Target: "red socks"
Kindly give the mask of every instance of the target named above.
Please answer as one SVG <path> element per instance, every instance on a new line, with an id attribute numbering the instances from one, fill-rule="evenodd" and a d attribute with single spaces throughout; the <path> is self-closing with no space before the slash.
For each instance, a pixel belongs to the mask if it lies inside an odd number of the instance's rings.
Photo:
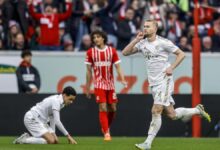
<path id="1" fill-rule="evenodd" d="M 104 133 L 106 133 L 107 132 L 109 128 L 108 123 L 109 125 L 108 121 L 108 117 L 107 112 L 99 112 L 99 118 L 101 127 Z"/>
<path id="2" fill-rule="evenodd" d="M 116 113 L 117 112 L 108 112 L 108 123 L 109 129 L 111 125 L 113 120 L 115 119 Z"/>

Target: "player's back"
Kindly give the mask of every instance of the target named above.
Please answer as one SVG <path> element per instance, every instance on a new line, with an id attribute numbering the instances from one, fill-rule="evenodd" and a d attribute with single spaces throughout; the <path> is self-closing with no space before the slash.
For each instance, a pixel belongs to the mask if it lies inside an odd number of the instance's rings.
<path id="1" fill-rule="evenodd" d="M 53 112 L 52 113 L 53 107 L 53 106 L 57 104 L 59 105 L 59 100 L 60 96 L 63 96 L 61 95 L 53 95 L 48 97 L 44 99 L 42 99 L 44 100 L 38 103 L 34 106 L 31 109 L 31 111 L 35 112 L 40 115 L 41 119 L 43 119 L 43 121 L 47 122 L 49 118 L 49 116 L 51 116 Z"/>

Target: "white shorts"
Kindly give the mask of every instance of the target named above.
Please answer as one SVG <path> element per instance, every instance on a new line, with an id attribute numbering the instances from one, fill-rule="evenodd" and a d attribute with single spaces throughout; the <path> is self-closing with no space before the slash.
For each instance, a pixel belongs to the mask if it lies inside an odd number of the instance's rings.
<path id="1" fill-rule="evenodd" d="M 29 111 L 25 114 L 24 119 L 24 124 L 27 129 L 32 135 L 32 136 L 37 137 L 43 137 L 41 136 L 48 132 L 50 133 L 54 133 L 54 131 L 48 124 L 43 122 L 39 117 L 40 116 L 36 116 L 36 114 L 34 114 L 30 111 Z"/>
<path id="2" fill-rule="evenodd" d="M 161 84 L 153 86 L 151 88 L 154 101 L 154 104 L 160 104 L 158 105 L 168 106 L 172 104 L 174 105 L 175 103 L 172 97 L 172 94 L 174 90 L 174 84 L 172 76 L 168 77 L 168 75 L 162 82 Z"/>

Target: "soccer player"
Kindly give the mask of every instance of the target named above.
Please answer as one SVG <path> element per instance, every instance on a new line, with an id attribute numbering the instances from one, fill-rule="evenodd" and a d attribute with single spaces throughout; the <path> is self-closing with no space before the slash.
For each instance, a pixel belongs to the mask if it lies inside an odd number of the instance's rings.
<path id="1" fill-rule="evenodd" d="M 63 107 L 68 105 L 75 101 L 76 96 L 76 92 L 74 88 L 73 88 L 69 86 L 64 88 L 62 94 L 49 96 L 50 97 L 44 98 L 42 102 L 38 103 L 34 106 L 25 114 L 24 118 L 24 122 L 25 126 L 32 136 L 31 136 L 27 133 L 23 134 L 12 143 L 17 144 L 57 144 L 58 142 L 58 138 L 55 133 L 55 127 L 57 127 L 67 138 L 70 144 L 77 144 L 77 142 L 72 138 L 63 125 L 60 120 L 60 111 Z M 48 121 L 50 122 L 50 126 L 48 125 Z"/>
<path id="2" fill-rule="evenodd" d="M 181 107 L 174 110 L 174 105 L 175 103 L 172 97 L 172 93 L 174 88 L 173 76 L 172 75 L 175 68 L 181 63 L 185 56 L 184 52 L 181 50 L 170 41 L 157 35 L 156 34 L 158 27 L 158 23 L 154 20 L 147 20 L 144 24 L 143 32 L 139 32 L 134 40 L 129 43 L 122 51 L 123 55 L 126 56 L 139 52 L 141 52 L 145 58 L 146 61 L 148 80 L 151 88 L 154 101 L 152 108 L 152 120 L 148 132 L 148 136 L 144 143 L 139 144 L 135 144 L 136 148 L 143 150 L 147 150 L 151 149 L 151 145 L 160 128 L 162 123 L 161 118 L 163 111 L 167 116 L 173 120 L 181 119 L 182 121 L 186 121 L 190 119 L 194 115 L 199 115 L 206 119 L 207 119 L 210 123 L 211 119 L 209 115 L 204 109 L 203 105 L 199 104 L 194 108 L 185 108 Z M 177 55 L 175 61 L 171 64 L 167 61 L 170 53 Z"/>
<path id="3" fill-rule="evenodd" d="M 92 70 L 93 68 L 94 76 L 94 91 L 96 98 L 96 102 L 98 103 L 99 107 L 99 118 L 102 132 L 104 135 L 104 140 L 106 141 L 110 141 L 111 139 L 110 131 L 109 130 L 112 122 L 115 117 L 117 101 L 117 97 L 115 92 L 113 72 L 113 63 L 115 66 L 118 74 L 121 80 L 121 83 L 126 86 L 126 82 L 120 66 L 120 60 L 117 53 L 115 48 L 106 45 L 107 41 L 107 37 L 105 33 L 101 31 L 95 31 L 91 33 L 91 36 L 92 42 L 94 46 L 87 51 L 85 63 L 87 67 L 86 76 L 86 96 L 91 99 L 90 90 L 92 79 Z"/>

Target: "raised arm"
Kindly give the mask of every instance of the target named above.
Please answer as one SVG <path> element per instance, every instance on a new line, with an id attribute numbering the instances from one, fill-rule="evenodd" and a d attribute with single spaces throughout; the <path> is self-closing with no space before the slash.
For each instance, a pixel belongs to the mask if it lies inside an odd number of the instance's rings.
<path id="1" fill-rule="evenodd" d="M 66 11 L 64 13 L 58 14 L 59 18 L 59 21 L 63 21 L 66 20 L 71 16 L 72 12 L 72 1 L 70 0 L 66 0 Z"/>
<path id="2" fill-rule="evenodd" d="M 138 49 L 134 47 L 140 40 L 144 38 L 144 34 L 141 32 L 139 32 L 134 40 L 133 40 L 122 50 L 122 54 L 125 56 L 127 56 L 138 52 Z"/>
<path id="3" fill-rule="evenodd" d="M 34 7 L 32 1 L 33 0 L 28 0 L 29 12 L 32 17 L 37 20 L 40 20 L 42 16 L 42 14 L 38 13 L 37 14 L 34 10 Z"/>

